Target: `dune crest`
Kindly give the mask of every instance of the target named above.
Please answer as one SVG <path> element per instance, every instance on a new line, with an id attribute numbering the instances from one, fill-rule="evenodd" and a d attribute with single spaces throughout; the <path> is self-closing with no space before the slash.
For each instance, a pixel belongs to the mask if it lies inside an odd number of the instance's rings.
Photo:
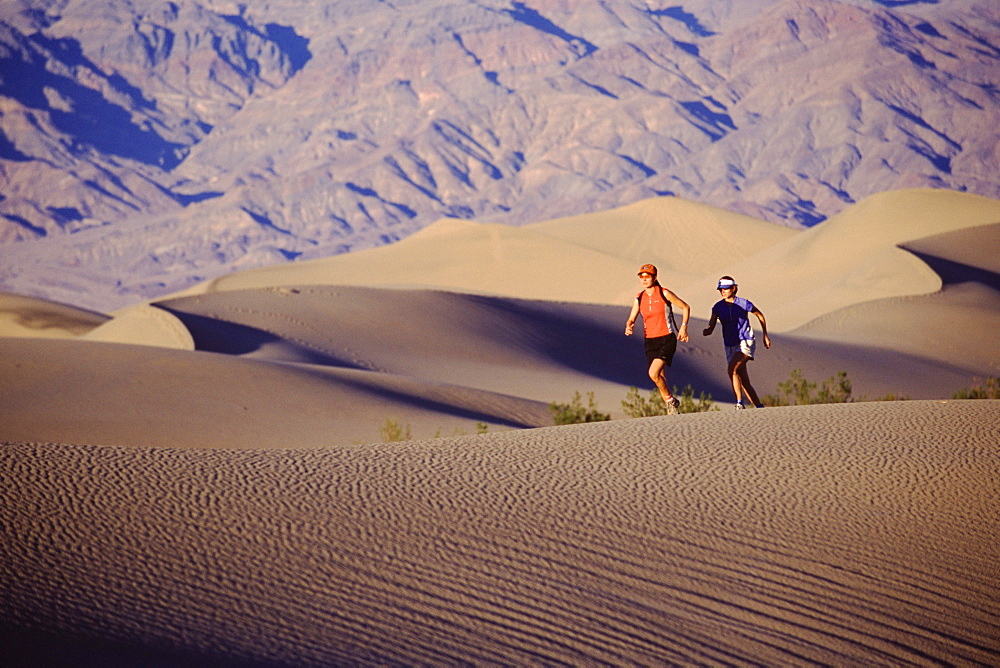
<path id="1" fill-rule="evenodd" d="M 432 289 L 529 299 L 628 306 L 634 296 L 636 263 L 651 261 L 662 266 L 661 281 L 687 300 L 702 318 L 718 297 L 714 287 L 719 274 L 736 275 L 743 291 L 764 306 L 774 332 L 787 332 L 840 309 L 879 299 L 934 293 L 942 287 L 941 278 L 925 262 L 899 246 L 922 238 L 952 231 L 991 225 L 1000 221 L 1000 201 L 969 194 L 930 189 L 910 189 L 875 194 L 811 229 L 795 231 L 701 204 L 670 198 L 656 198 L 613 210 L 519 227 L 446 220 L 392 245 L 322 259 L 238 272 L 194 287 L 172 297 L 210 292 L 289 285 L 344 285 Z"/>
<path id="2" fill-rule="evenodd" d="M 727 273 L 739 279 L 742 293 L 760 305 L 768 317 L 769 330 L 780 332 L 792 331 L 813 320 L 844 308 L 880 299 L 930 294 L 942 288 L 942 278 L 922 260 L 898 246 L 920 238 L 969 228 L 986 227 L 1000 220 L 1000 201 L 967 194 L 927 189 L 882 192 L 861 201 L 823 223 L 777 243 L 732 265 Z M 680 290 L 700 302 L 716 300 L 714 276 L 706 276 L 697 284 L 680 285 Z"/>
<path id="3" fill-rule="evenodd" d="M 961 229 L 902 243 L 899 247 L 911 253 L 931 269 L 942 283 L 940 291 L 925 295 L 910 295 L 884 298 L 851 306 L 824 315 L 795 330 L 797 336 L 859 345 L 921 356 L 930 356 L 944 363 L 967 369 L 975 376 L 1000 376 L 1000 342 L 995 334 L 1000 328 L 1000 262 L 995 250 L 1000 247 L 1000 223 Z"/>
<path id="4" fill-rule="evenodd" d="M 190 333 L 179 319 L 165 311 L 152 305 L 140 304 L 120 310 L 107 322 L 82 335 L 83 340 L 151 346 L 193 351 L 196 347 Z"/>
<path id="5" fill-rule="evenodd" d="M 108 320 L 109 316 L 68 305 L 41 299 L 7 293 L 0 293 L 0 337 L 63 338 L 71 338 L 90 331 Z"/>
<path id="6" fill-rule="evenodd" d="M 798 235 L 799 230 L 770 223 L 713 206 L 676 197 L 664 197 L 644 200 L 617 209 L 563 218 L 531 225 L 532 230 L 576 244 L 590 247 L 628 260 L 637 267 L 650 261 L 657 266 L 663 281 L 669 284 L 719 270 L 781 241 Z"/>

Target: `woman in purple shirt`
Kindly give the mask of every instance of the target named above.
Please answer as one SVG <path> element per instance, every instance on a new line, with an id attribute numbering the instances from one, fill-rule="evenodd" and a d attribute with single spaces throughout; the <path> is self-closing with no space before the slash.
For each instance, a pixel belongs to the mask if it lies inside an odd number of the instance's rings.
<path id="1" fill-rule="evenodd" d="M 767 331 L 764 315 L 749 300 L 737 296 L 738 286 L 731 276 L 723 276 L 719 281 L 717 287 L 723 298 L 712 307 L 712 314 L 707 328 L 703 329 L 703 336 L 712 335 L 717 321 L 721 322 L 729 373 L 735 396 L 737 409 L 744 409 L 743 399 L 744 393 L 757 409 L 763 407 L 756 392 L 750 381 L 746 362 L 754 360 L 755 346 L 754 333 L 748 316 L 751 312 L 760 320 L 765 348 L 770 348 L 770 341 Z"/>

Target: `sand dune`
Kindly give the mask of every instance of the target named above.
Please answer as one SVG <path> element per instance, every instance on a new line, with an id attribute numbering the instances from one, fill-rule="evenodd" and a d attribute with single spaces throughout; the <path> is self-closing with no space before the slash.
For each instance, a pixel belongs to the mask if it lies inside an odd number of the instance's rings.
<path id="1" fill-rule="evenodd" d="M 0 293 L 0 337 L 61 338 L 70 338 L 83 334 L 108 321 L 109 316 L 91 311 L 41 299 L 5 293 Z"/>
<path id="2" fill-rule="evenodd" d="M 459 292 L 531 299 L 626 305 L 634 295 L 633 277 L 638 266 L 650 261 L 657 264 L 667 285 L 709 273 L 714 275 L 726 266 L 782 241 L 797 236 L 799 232 L 707 205 L 669 197 L 643 201 L 617 209 L 518 227 L 444 219 L 393 245 L 323 259 L 243 271 L 198 285 L 177 296 L 283 285 L 343 285 L 440 289 Z"/>
<path id="3" fill-rule="evenodd" d="M 514 228 L 446 219 L 392 245 L 325 259 L 245 271 L 198 285 L 182 294 L 294 285 L 342 285 L 423 288 L 528 299 L 628 305 L 636 292 L 634 277 L 638 257 L 661 262 L 664 268 L 663 282 L 673 288 L 705 317 L 716 298 L 715 281 L 722 272 L 736 276 L 746 294 L 767 305 L 773 331 L 788 332 L 830 312 L 879 299 L 935 293 L 943 281 L 926 263 L 899 245 L 947 232 L 986 226 L 1000 221 L 1000 201 L 951 191 L 918 189 L 886 192 L 871 196 L 814 228 L 796 233 L 711 207 L 661 198 L 598 214 Z"/>
<path id="4" fill-rule="evenodd" d="M 186 350 L 194 350 L 194 343 L 190 333 L 178 319 L 162 309 L 143 304 L 139 304 L 117 311 L 110 320 L 80 335 L 81 339 L 85 340 L 153 346 Z"/>
<path id="5" fill-rule="evenodd" d="M 518 228 L 446 220 L 396 245 L 350 255 L 234 274 L 180 294 L 106 315 L 31 298 L 0 297 L 0 520 L 5 540 L 0 542 L 0 640 L 4 665 L 161 665 L 666 664 L 867 665 L 1000 663 L 998 460 L 1000 401 L 937 401 L 999 370 L 998 202 L 942 191 L 907 191 L 876 196 L 809 231 L 785 230 L 703 206 L 662 198 L 616 211 Z M 732 273 L 768 316 L 774 345 L 752 364 L 757 390 L 769 393 L 796 368 L 814 382 L 846 370 L 857 397 L 901 394 L 920 400 L 717 412 L 549 429 L 548 403 L 593 390 L 600 409 L 621 419 L 620 402 L 630 385 L 649 391 L 640 336 L 622 336 L 639 261 L 661 263 L 665 278 L 695 309 L 691 342 L 681 345 L 670 381 L 730 401 L 721 340 L 699 336 L 720 273 Z M 387 419 L 420 440 L 381 444 Z"/>
<path id="6" fill-rule="evenodd" d="M 170 664 L 229 662 L 253 665 L 571 664 L 660 665 L 665 663 L 799 665 L 995 664 L 1000 660 L 997 481 L 1000 402 L 965 401 L 832 405 L 669 417 L 403 443 L 302 450 L 153 449 L 7 443 L 0 452 L 5 502 L 0 508 L 7 537 L 3 542 L 6 653 L 15 663 L 158 660 Z"/>
<path id="7" fill-rule="evenodd" d="M 931 357 L 981 376 L 1000 376 L 1000 339 L 995 335 L 1000 329 L 1000 261 L 996 251 L 1000 246 L 1000 223 L 964 229 L 923 238 L 901 245 L 932 269 L 942 284 L 941 290 L 927 295 L 892 297 L 855 305 L 826 314 L 796 330 L 796 336 L 848 342 L 867 347 Z"/>
<path id="8" fill-rule="evenodd" d="M 288 265 L 278 265 L 236 273 L 209 282 L 184 294 L 289 285 L 341 285 L 441 289 L 492 295 L 515 296 L 520 298 L 602 303 L 620 303 L 628 300 L 633 285 L 610 282 L 607 277 L 635 275 L 636 268 L 633 262 L 584 246 L 575 245 L 534 231 L 530 226 L 519 227 L 454 220 L 442 220 L 395 244 L 338 256 Z"/>
<path id="9" fill-rule="evenodd" d="M 739 279 L 741 291 L 763 306 L 775 331 L 791 331 L 829 313 L 875 300 L 931 294 L 941 289 L 943 283 L 939 275 L 917 256 L 898 246 L 942 233 L 986 226 L 996 248 L 997 234 L 993 223 L 1000 221 L 1000 201 L 946 191 L 924 190 L 906 190 L 881 193 L 860 202 L 822 224 L 776 244 L 732 265 L 727 272 Z M 678 289 L 698 303 L 714 298 L 714 282 L 703 280 L 696 284 L 680 284 Z"/>
<path id="10" fill-rule="evenodd" d="M 162 302 L 163 315 L 184 324 L 199 352 L 84 340 L 0 339 L 0 408 L 4 438 L 22 441 L 156 447 L 322 447 L 383 440 L 381 430 L 389 420 L 418 438 L 476 432 L 484 424 L 491 430 L 552 425 L 549 402 L 568 402 L 576 392 L 593 392 L 599 409 L 619 419 L 629 386 L 649 391 L 640 336 L 623 337 L 623 307 L 514 300 L 439 292 L 342 287 L 306 287 L 224 292 Z M 972 384 L 976 374 L 931 358 L 776 334 L 772 350 L 761 353 L 752 372 L 761 392 L 770 392 L 796 368 L 815 381 L 843 370 L 849 374 L 856 397 L 904 394 L 914 398 L 943 397 Z M 669 374 L 673 385 L 690 385 L 722 402 L 731 402 L 720 341 L 699 336 L 683 345 Z"/>
<path id="11" fill-rule="evenodd" d="M 569 400 L 574 391 L 594 391 L 603 409 L 620 416 L 619 403 L 630 387 L 652 388 L 646 377 L 641 335 L 626 338 L 621 334 L 627 311 L 624 307 L 507 299 L 454 293 L 347 287 L 302 286 L 265 290 L 230 291 L 161 302 L 191 329 L 200 348 L 278 362 L 287 361 L 347 366 L 514 395 L 546 403 Z M 843 369 L 854 380 L 856 396 L 906 395 L 916 398 L 936 398 L 968 386 L 977 374 L 960 365 L 950 365 L 931 355 L 889 354 L 878 348 L 777 334 L 772 351 L 763 351 L 753 373 L 769 391 L 798 367 L 809 377 L 820 381 Z M 719 337 L 706 338 L 699 335 L 706 322 L 694 318 L 690 343 L 682 344 L 670 374 L 671 382 L 682 387 L 688 383 L 720 400 L 729 400 L 723 349 Z"/>
<path id="12" fill-rule="evenodd" d="M 531 225 L 532 230 L 572 243 L 590 247 L 631 261 L 637 267 L 650 261 L 657 266 L 665 283 L 672 284 L 688 278 L 714 274 L 781 241 L 798 236 L 798 231 L 708 205 L 673 197 L 666 197 L 641 201 L 618 209 L 564 218 Z"/>
<path id="13" fill-rule="evenodd" d="M 95 342 L 0 339 L 0 403 L 4 439 L 145 447 L 218 448 L 315 447 L 381 440 L 379 430 L 389 418 L 402 426 L 413 425 L 413 436 L 431 437 L 436 434 L 475 433 L 477 422 L 508 428 L 541 426 L 552 423 L 545 403 L 470 388 L 411 379 L 403 376 L 318 365 L 278 364 L 211 353 Z"/>

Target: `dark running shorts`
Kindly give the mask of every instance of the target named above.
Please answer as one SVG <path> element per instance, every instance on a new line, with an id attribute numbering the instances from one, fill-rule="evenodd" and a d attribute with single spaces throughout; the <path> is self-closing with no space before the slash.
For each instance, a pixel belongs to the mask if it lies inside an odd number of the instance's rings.
<path id="1" fill-rule="evenodd" d="M 677 347 L 677 336 L 672 333 L 665 336 L 650 338 L 645 339 L 645 349 L 647 361 L 650 365 L 655 359 L 663 359 L 668 367 L 670 366 Z"/>

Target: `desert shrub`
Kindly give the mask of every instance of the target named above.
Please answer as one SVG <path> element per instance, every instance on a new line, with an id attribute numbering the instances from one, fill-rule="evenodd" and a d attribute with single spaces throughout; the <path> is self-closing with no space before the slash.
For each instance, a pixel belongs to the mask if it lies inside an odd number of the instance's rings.
<path id="1" fill-rule="evenodd" d="M 859 401 L 905 401 L 910 399 L 910 397 L 906 395 L 893 393 L 887 393 L 889 394 L 870 398 L 866 396 L 862 397 Z"/>
<path id="2" fill-rule="evenodd" d="M 952 399 L 1000 399 L 1000 378 L 996 377 L 985 378 L 982 384 L 976 378 L 976 383 L 973 387 L 961 390 L 952 395 Z"/>
<path id="3" fill-rule="evenodd" d="M 476 434 L 480 435 L 488 433 L 489 428 L 488 424 L 480 421 L 476 423 Z M 455 427 L 451 436 L 459 437 L 469 435 L 466 431 L 460 427 Z M 444 436 L 439 428 L 434 434 L 432 438 L 443 438 Z"/>
<path id="4" fill-rule="evenodd" d="M 554 402 L 550 403 L 549 408 L 556 425 L 563 425 L 604 421 L 610 420 L 610 415 L 598 412 L 593 392 L 587 392 L 588 402 L 586 409 L 582 403 L 582 398 L 579 392 L 575 392 L 572 400 L 569 404 Z"/>
<path id="5" fill-rule="evenodd" d="M 673 389 L 674 396 L 679 398 L 680 402 L 678 409 L 679 413 L 693 413 L 713 411 L 719 410 L 712 399 L 711 395 L 704 392 L 700 393 L 697 399 L 694 398 L 694 390 L 690 384 L 684 387 L 682 391 L 678 394 L 677 387 Z"/>
<path id="6" fill-rule="evenodd" d="M 401 426 L 397 421 L 387 418 L 384 424 L 379 430 L 381 436 L 384 442 L 398 442 L 412 439 L 410 425 Z"/>
<path id="7" fill-rule="evenodd" d="M 832 403 L 849 403 L 854 401 L 851 393 L 852 385 L 845 371 L 841 371 L 819 384 L 806 379 L 800 369 L 795 369 L 790 372 L 789 379 L 778 384 L 778 393 L 765 395 L 762 399 L 763 405 L 772 406 L 802 405 Z"/>
<path id="8" fill-rule="evenodd" d="M 647 417 L 663 415 L 667 415 L 667 408 L 660 395 L 658 390 L 651 391 L 647 397 L 642 397 L 636 387 L 631 387 L 625 399 L 621 401 L 622 409 L 628 417 Z M 693 387 L 689 383 L 681 392 L 675 387 L 672 394 L 680 400 L 678 408 L 678 413 L 691 413 L 704 412 L 718 409 L 714 404 L 710 395 L 703 392 L 695 400 Z"/>
<path id="9" fill-rule="evenodd" d="M 822 383 L 818 390 L 814 403 L 849 403 L 853 401 L 852 394 L 852 385 L 850 380 L 848 379 L 846 371 L 840 371 L 834 376 L 832 376 Z"/>

